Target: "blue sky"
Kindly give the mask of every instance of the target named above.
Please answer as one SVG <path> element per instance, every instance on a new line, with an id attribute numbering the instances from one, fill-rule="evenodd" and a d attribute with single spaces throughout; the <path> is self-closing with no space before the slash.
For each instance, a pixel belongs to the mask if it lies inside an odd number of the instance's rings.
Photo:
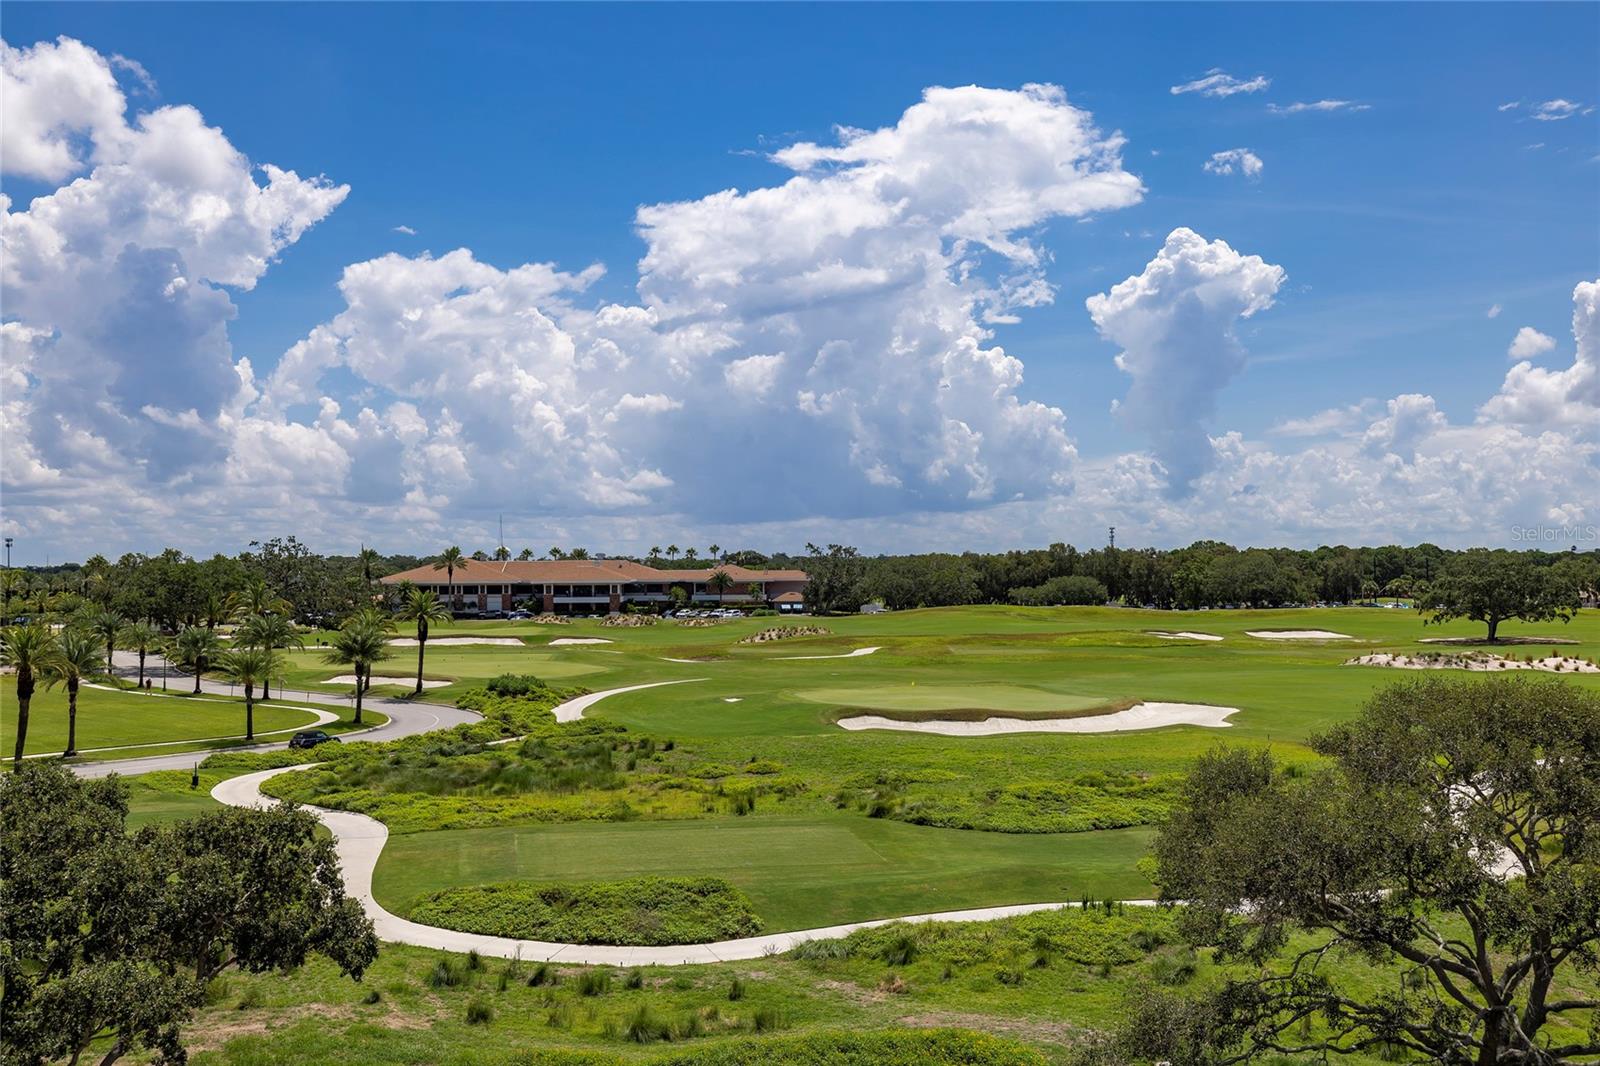
<path id="1" fill-rule="evenodd" d="M 785 475 L 783 508 L 696 508 L 647 477 L 600 509 L 522 476 L 475 494 L 410 496 L 428 534 L 492 528 L 491 510 L 519 513 L 518 527 L 629 549 L 658 529 L 748 537 L 773 548 L 834 531 L 875 548 L 1005 545 L 1098 529 L 1117 514 L 1153 544 L 1213 535 L 1253 540 L 1427 539 L 1503 541 L 1513 524 L 1600 522 L 1587 375 L 1574 356 L 1574 286 L 1600 274 L 1600 141 L 1597 120 L 1600 8 L 1595 5 L 752 6 L 8 5 L 3 37 L 17 51 L 63 36 L 142 65 L 155 89 L 117 67 L 129 115 L 190 104 L 247 159 L 350 187 L 246 286 L 215 279 L 237 309 L 225 323 L 229 352 L 265 379 L 287 349 L 348 308 L 337 284 L 349 264 L 468 248 L 476 263 L 502 271 L 537 262 L 575 273 L 598 262 L 605 277 L 560 299 L 580 311 L 640 303 L 638 207 L 783 185 L 796 173 L 770 155 L 792 144 L 838 145 L 837 126 L 892 130 L 928 87 L 1057 85 L 1105 138 L 1120 130 L 1120 169 L 1144 186 L 1136 202 L 1088 212 L 1037 211 L 1018 231 L 1040 252 L 1032 273 L 1053 295 L 982 325 L 1026 369 L 1015 396 L 1059 408 L 1076 466 L 1071 481 L 1036 469 L 996 494 L 911 491 L 875 496 L 870 477 L 846 502 Z M 1336 495 L 1237 522 L 1217 494 L 1256 496 L 1270 484 L 1219 459 L 1201 473 L 1224 481 L 1173 488 L 1170 455 L 1126 485 L 1109 471 L 1148 456 L 1152 441 L 1111 410 L 1131 386 L 1084 301 L 1143 271 L 1178 227 L 1283 269 L 1267 307 L 1219 326 L 1243 346 L 1243 369 L 1200 376 L 1193 417 L 1213 437 L 1231 431 L 1271 452 L 1278 475 L 1371 461 L 1342 475 L 1383 480 L 1385 455 L 1417 469 L 1387 494 Z M 129 525 L 88 517 L 93 472 L 33 440 L 59 478 L 9 471 L 6 523 L 32 551 L 66 553 L 120 531 L 148 549 L 171 529 L 160 512 Z M 1530 457 L 1550 431 L 1572 437 L 1546 485 L 1490 516 L 1472 501 L 1450 506 L 1490 420 L 1513 425 Z M 1566 387 L 1560 412 L 1490 419 L 1480 409 L 1509 385 L 1508 345 L 1524 326 L 1553 341 L 1532 358 L 1541 388 Z M 370 526 L 369 540 L 402 535 L 379 499 L 353 510 L 327 485 L 305 512 L 312 540 Z M 1393 397 L 1431 397 L 1420 432 L 1438 447 L 1384 451 L 1365 439 Z M 216 491 L 220 512 L 186 548 L 235 548 L 271 511 L 232 510 L 223 481 L 183 475 L 201 493 Z M 622 482 L 648 469 L 681 489 L 689 458 L 663 439 L 626 440 L 632 468 L 595 475 Z M 334 364 L 314 384 L 345 410 L 406 397 Z M 1326 440 L 1284 439 L 1274 426 L 1372 400 Z M 15 213 L 71 178 L 10 171 L 3 179 Z M 1262 88 L 1225 95 L 1172 91 L 1215 71 Z M 1241 148 L 1261 162 L 1258 174 L 1206 172 L 1212 154 Z M 1188 359 L 1170 336 L 1155 360 L 1154 382 Z M 288 423 L 315 419 L 310 393 L 277 406 Z M 991 474 L 1012 461 L 991 431 L 982 460 Z M 974 260 L 990 277 L 1011 276 L 991 249 Z M 159 494 L 166 464 L 152 461 L 143 489 Z M 737 490 L 760 494 L 762 454 Z M 833 482 L 871 466 L 860 458 L 824 474 Z M 42 402 L 17 419 L 43 434 Z M 1317 101 L 1345 101 L 1338 109 L 1273 112 Z M 501 455 L 480 440 L 474 467 Z M 5 320 L 61 331 L 8 309 Z M 29 307 L 14 283 L 6 302 Z M 1410 515 L 1420 494 L 1437 505 Z"/>

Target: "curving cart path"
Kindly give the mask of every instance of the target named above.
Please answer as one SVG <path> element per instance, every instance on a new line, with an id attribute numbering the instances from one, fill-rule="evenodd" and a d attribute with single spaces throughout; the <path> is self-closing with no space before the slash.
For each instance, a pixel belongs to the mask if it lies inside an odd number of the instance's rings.
<path id="1" fill-rule="evenodd" d="M 344 743 L 386 741 L 480 720 L 481 716 L 475 712 L 444 705 L 388 698 L 364 700 L 364 707 L 380 711 L 390 719 L 386 723 L 359 731 L 341 734 Z M 234 752 L 280 750 L 283 740 L 273 742 L 213 749 L 199 749 L 173 754 L 75 764 L 71 768 L 79 777 L 98 778 L 113 774 L 132 775 L 171 769 L 187 770 L 214 751 Z M 349 704 L 349 698 L 323 692 L 274 688 L 274 698 L 315 704 L 343 706 Z M 117 652 L 113 663 L 119 675 L 132 676 L 138 661 L 132 653 Z M 179 674 L 175 667 L 165 667 L 169 683 L 175 690 L 192 691 L 193 675 Z M 201 689 L 204 693 L 231 695 L 236 689 L 224 683 L 202 678 Z M 164 665 L 159 656 L 150 656 L 145 674 L 159 682 Z"/>
<path id="2" fill-rule="evenodd" d="M 387 840 L 388 830 L 381 822 L 361 814 L 306 805 L 304 809 L 313 813 L 332 833 L 347 892 L 361 904 L 381 940 L 462 953 L 474 950 L 484 956 L 588 965 L 687 965 L 751 959 L 787 951 L 809 940 L 842 937 L 854 931 L 900 921 L 909 922 L 989 920 L 1080 905 L 1068 902 L 1034 903 L 894 917 L 710 943 L 661 946 L 586 945 L 518 939 L 455 931 L 410 921 L 385 910 L 372 894 L 373 872 Z M 212 789 L 213 798 L 230 806 L 263 807 L 279 802 L 261 793 L 261 784 L 274 776 L 316 766 L 306 764 L 257 772 L 225 780 Z M 554 707 L 558 721 L 579 721 L 587 708 L 612 695 L 703 679 L 686 679 L 613 688 L 579 697 Z M 1124 901 L 1138 905 L 1153 901 Z"/>

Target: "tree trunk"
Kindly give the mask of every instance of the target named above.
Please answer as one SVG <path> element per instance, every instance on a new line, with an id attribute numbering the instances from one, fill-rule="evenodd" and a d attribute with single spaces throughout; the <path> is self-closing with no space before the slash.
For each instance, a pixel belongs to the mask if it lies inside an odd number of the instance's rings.
<path id="1" fill-rule="evenodd" d="M 356 672 L 355 710 L 353 723 L 359 725 L 362 721 L 362 707 L 363 693 L 365 686 L 365 678 L 363 670 L 358 666 Z"/>
<path id="2" fill-rule="evenodd" d="M 1488 629 L 1488 643 L 1495 643 L 1497 638 L 1497 630 L 1500 618 L 1491 616 L 1487 621 Z"/>
<path id="3" fill-rule="evenodd" d="M 253 711 L 254 705 L 253 684 L 248 682 L 244 685 L 244 696 L 246 711 L 246 741 L 253 740 Z"/>
<path id="4" fill-rule="evenodd" d="M 420 696 L 423 690 L 424 656 L 426 636 L 419 632 L 418 643 L 418 660 L 416 686 L 413 695 Z"/>
<path id="5" fill-rule="evenodd" d="M 146 650 L 142 648 L 138 650 L 138 686 L 142 689 L 144 685 L 145 678 Z"/>
<path id="6" fill-rule="evenodd" d="M 114 638 L 108 638 L 107 645 L 107 669 L 106 671 L 108 678 L 114 677 Z"/>
<path id="7" fill-rule="evenodd" d="M 1477 1058 L 1477 1066 L 1496 1066 L 1499 1059 L 1505 1024 L 1498 1010 L 1492 1009 L 1485 1015 L 1483 1035 Z"/>
<path id="8" fill-rule="evenodd" d="M 23 757 L 32 695 L 35 688 L 31 672 L 18 672 L 18 709 L 14 758 L 14 769 L 20 769 Z"/>
<path id="9" fill-rule="evenodd" d="M 195 664 L 195 682 L 193 691 L 193 695 L 197 696 L 201 694 L 201 681 L 204 663 L 203 660 L 198 660 Z"/>
<path id="10" fill-rule="evenodd" d="M 71 757 L 76 754 L 75 735 L 78 689 L 79 685 L 76 679 L 68 680 L 67 687 L 69 719 L 69 733 L 66 747 L 62 757 Z"/>

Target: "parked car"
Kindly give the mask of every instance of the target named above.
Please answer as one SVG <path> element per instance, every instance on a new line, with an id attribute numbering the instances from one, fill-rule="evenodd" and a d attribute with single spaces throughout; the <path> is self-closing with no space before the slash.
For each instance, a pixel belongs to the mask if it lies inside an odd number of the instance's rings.
<path id="1" fill-rule="evenodd" d="M 293 735 L 287 746 L 291 749 L 310 749 L 327 742 L 342 743 L 339 737 L 328 734 L 321 730 L 309 730 L 297 732 Z"/>
<path id="2" fill-rule="evenodd" d="M 532 614 L 525 610 L 515 610 L 506 615 L 507 620 L 528 620 L 532 618 Z"/>

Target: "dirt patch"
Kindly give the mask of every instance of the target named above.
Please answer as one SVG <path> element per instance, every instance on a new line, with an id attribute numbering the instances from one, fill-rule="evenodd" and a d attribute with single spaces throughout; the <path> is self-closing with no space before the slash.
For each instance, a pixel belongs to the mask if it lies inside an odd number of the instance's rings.
<path id="1" fill-rule="evenodd" d="M 955 1028 L 966 1029 L 1035 1042 L 1059 1045 L 1067 1045 L 1087 1035 L 1085 1030 L 1064 1021 L 1047 1021 L 1023 1018 L 1010 1018 L 991 1015 L 941 1011 L 908 1015 L 896 1019 L 898 1024 L 916 1028 Z"/>

